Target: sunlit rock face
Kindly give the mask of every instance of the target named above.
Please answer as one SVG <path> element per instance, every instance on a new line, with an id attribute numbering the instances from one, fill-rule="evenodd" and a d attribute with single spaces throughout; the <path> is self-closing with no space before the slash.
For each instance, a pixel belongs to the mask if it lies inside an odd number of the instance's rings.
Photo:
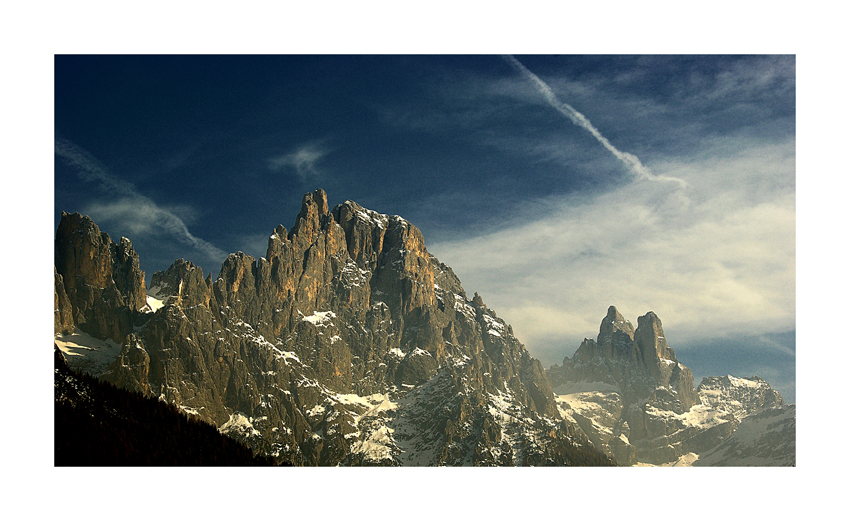
<path id="1" fill-rule="evenodd" d="M 542 366 L 515 337 L 512 330 L 476 293 L 470 300 L 452 270 L 428 253 L 420 230 L 401 217 L 381 214 L 347 200 L 329 210 L 326 192 L 319 190 L 303 196 L 301 209 L 290 231 L 281 224 L 270 234 L 266 256 L 258 259 L 240 252 L 227 256 L 215 280 L 184 259 L 153 275 L 150 304 L 139 312 L 145 320 L 121 338 L 121 350 L 102 377 L 119 385 L 159 397 L 219 427 L 221 431 L 278 460 L 303 465 L 608 465 L 613 462 L 598 451 L 574 423 L 562 417 Z M 80 316 L 91 323 L 92 307 Z"/>
<path id="2" fill-rule="evenodd" d="M 688 456 L 693 457 L 716 447 L 729 438 L 747 415 L 783 405 L 781 396 L 759 377 L 742 379 L 729 376 L 708 378 L 695 390 L 691 370 L 680 362 L 666 340 L 660 319 L 651 311 L 638 318 L 637 330 L 611 305 L 602 321 L 597 339 L 585 339 L 572 357 L 566 357 L 561 365 L 554 365 L 546 373 L 555 390 L 563 416 L 572 419 L 598 448 L 622 464 L 673 464 Z"/>

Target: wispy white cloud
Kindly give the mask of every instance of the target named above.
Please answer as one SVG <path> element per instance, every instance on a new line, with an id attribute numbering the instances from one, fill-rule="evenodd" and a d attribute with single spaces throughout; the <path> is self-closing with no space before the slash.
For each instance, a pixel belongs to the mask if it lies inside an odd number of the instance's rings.
<path id="1" fill-rule="evenodd" d="M 477 237 L 454 240 L 441 233 L 443 240 L 429 245 L 429 250 L 455 270 L 468 291 L 476 291 L 511 324 L 533 354 L 548 363 L 572 354 L 585 336 L 595 337 L 607 306 L 616 305 L 631 321 L 650 310 L 660 314 L 673 347 L 707 338 L 721 338 L 792 330 L 796 327 L 795 160 L 793 113 L 783 101 L 793 89 L 794 73 L 765 60 L 747 61 L 761 66 L 754 72 L 742 66 L 728 68 L 710 76 L 697 74 L 672 88 L 679 94 L 661 101 L 647 94 L 585 77 L 578 81 L 555 77 L 549 85 L 511 57 L 504 58 L 520 73 L 516 79 L 470 78 L 468 91 L 491 97 L 500 107 L 543 103 L 594 137 L 604 149 L 629 169 L 635 183 L 596 186 L 566 198 L 560 195 L 515 206 L 521 210 L 488 230 L 476 230 Z M 490 137 L 502 149 L 576 169 L 577 160 L 583 172 L 607 171 L 597 156 L 564 134 L 551 133 Z M 619 114 L 616 124 L 620 136 L 641 132 L 648 163 L 618 149 L 583 115 L 556 95 L 553 88 L 586 104 L 603 104 L 602 114 Z M 640 77 L 624 78 L 620 82 L 640 81 Z M 473 194 L 455 194 L 459 201 Z M 713 103 L 704 96 L 713 93 Z"/>
<path id="2" fill-rule="evenodd" d="M 553 361 L 572 354 L 584 336 L 594 337 L 607 307 L 615 304 L 630 321 L 652 309 L 662 318 L 672 345 L 700 338 L 787 331 L 795 328 L 795 142 L 767 143 L 731 139 L 714 142 L 711 150 L 685 161 L 672 159 L 652 165 L 660 174 L 681 177 L 689 186 L 687 200 L 678 185 L 670 183 L 631 183 L 598 195 L 540 201 L 506 227 L 476 238 L 432 244 L 428 249 L 457 272 L 467 290 L 480 292 L 488 304 L 507 320 L 536 357 Z"/>
<path id="3" fill-rule="evenodd" d="M 714 81 L 710 81 L 711 89 L 707 92 L 702 93 L 705 99 L 711 102 L 718 100 L 740 100 L 747 102 L 762 95 L 766 92 L 776 93 L 785 91 L 794 94 L 796 82 L 796 65 L 794 60 L 784 56 L 759 56 L 746 61 L 733 63 L 729 68 L 718 73 Z M 699 80 L 706 81 L 703 77 Z"/>
<path id="4" fill-rule="evenodd" d="M 687 185 L 679 178 L 655 175 L 640 161 L 638 157 L 630 153 L 621 151 L 612 145 L 586 117 L 570 105 L 560 100 L 549 86 L 514 57 L 508 55 L 503 58 L 514 68 L 530 81 L 544 98 L 548 104 L 575 124 L 588 132 L 607 150 L 626 166 L 629 171 L 638 178 L 655 181 L 674 181 L 683 187 Z"/>
<path id="5" fill-rule="evenodd" d="M 68 164 L 76 169 L 79 177 L 84 181 L 94 183 L 104 192 L 114 195 L 129 197 L 139 197 L 135 186 L 108 173 L 105 167 L 91 154 L 86 150 L 65 139 L 54 137 L 54 152 Z"/>
<path id="6" fill-rule="evenodd" d="M 112 198 L 105 202 L 97 201 L 89 205 L 86 212 L 104 222 L 111 221 L 117 223 L 117 227 L 134 236 L 164 234 L 194 249 L 209 259 L 220 262 L 226 257 L 227 253 L 210 243 L 192 234 L 183 220 L 174 212 L 161 207 L 149 198 L 139 193 L 134 185 L 111 174 L 96 157 L 70 141 L 56 137 L 54 144 L 54 153 L 75 169 L 82 180 L 95 184 L 103 193 Z M 190 210 L 182 206 L 179 212 L 185 214 Z"/>
<path id="7" fill-rule="evenodd" d="M 289 153 L 268 159 L 268 167 L 275 172 L 287 168 L 293 169 L 303 182 L 313 181 L 322 176 L 317 164 L 329 153 L 329 149 L 325 146 L 324 142 L 318 141 L 302 145 L 293 151 Z"/>

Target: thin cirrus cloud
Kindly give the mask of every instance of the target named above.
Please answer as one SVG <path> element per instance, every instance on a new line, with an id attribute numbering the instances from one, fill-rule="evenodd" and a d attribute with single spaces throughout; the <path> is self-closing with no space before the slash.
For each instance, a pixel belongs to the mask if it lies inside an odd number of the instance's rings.
<path id="1" fill-rule="evenodd" d="M 721 73 L 719 82 L 707 79 L 665 103 L 636 92 L 626 97 L 607 97 L 590 84 L 568 84 L 568 91 L 580 94 L 584 103 L 597 102 L 621 109 L 626 119 L 618 122 L 621 132 L 648 110 L 655 124 L 645 139 L 661 140 L 647 164 L 613 146 L 589 120 L 558 97 L 553 89 L 512 57 L 504 57 L 522 77 L 522 84 L 504 79 L 484 91 L 501 101 L 511 97 L 517 106 L 543 101 L 572 123 L 590 134 L 633 175 L 631 183 L 597 186 L 595 190 L 523 202 L 524 210 L 502 222 L 498 229 L 480 230 L 476 238 L 445 239 L 429 245 L 429 250 L 455 270 L 468 291 L 476 291 L 509 322 L 532 353 L 546 363 L 558 363 L 567 355 L 571 356 L 584 337 L 594 337 L 607 307 L 613 304 L 631 321 L 651 310 L 662 318 L 668 338 L 678 347 L 705 338 L 726 339 L 794 330 L 796 326 L 795 287 L 795 140 L 793 136 L 793 115 L 769 118 L 754 110 L 763 97 L 788 113 L 787 93 L 793 84 L 793 69 L 770 72 L 772 63 L 763 61 L 758 75 L 736 67 Z M 560 135 L 528 136 L 509 151 L 548 155 L 554 159 L 588 161 Z M 717 126 L 716 107 L 705 107 L 704 92 L 713 92 L 724 98 L 723 111 L 743 110 L 746 117 L 727 119 L 740 127 Z M 683 123 L 673 113 L 689 115 Z M 546 142 L 531 142 L 531 137 L 546 138 Z"/>
<path id="2" fill-rule="evenodd" d="M 318 163 L 330 152 L 323 142 L 312 142 L 300 146 L 290 153 L 285 154 L 268 159 L 268 165 L 271 170 L 276 172 L 288 169 L 294 170 L 302 182 L 315 181 L 321 177 L 321 172 L 318 167 Z"/>
<path id="3" fill-rule="evenodd" d="M 149 198 L 139 193 L 133 184 L 115 177 L 90 153 L 68 140 L 56 137 L 54 143 L 54 153 L 76 170 L 79 177 L 84 181 L 96 184 L 100 190 L 113 199 L 108 202 L 95 201 L 89 205 L 87 212 L 98 216 L 99 220 L 119 223 L 119 227 L 134 235 L 146 235 L 163 234 L 172 238 L 182 244 L 189 246 L 211 260 L 220 262 L 228 254 L 214 245 L 192 234 L 181 217 L 169 210 L 162 208 Z"/>
<path id="4" fill-rule="evenodd" d="M 584 337 L 595 337 L 608 305 L 615 305 L 631 321 L 651 310 L 661 317 L 672 346 L 686 349 L 707 338 L 734 344 L 739 339 L 796 329 L 795 140 L 793 133 L 793 64 L 784 59 L 758 57 L 725 66 L 715 75 L 698 67 L 684 78 L 673 76 L 666 86 L 677 94 L 661 97 L 640 85 L 640 77 L 622 78 L 614 84 L 596 81 L 591 77 L 574 80 L 554 77 L 547 84 L 513 58 L 504 57 L 520 74 L 494 79 L 471 75 L 435 91 L 434 103 L 447 109 L 437 117 L 394 106 L 391 114 L 404 116 L 390 122 L 418 130 L 464 129 L 467 139 L 494 146 L 510 157 L 549 162 L 552 183 L 559 167 L 567 181 L 578 172 L 592 174 L 609 170 L 603 155 L 559 132 L 513 132 L 505 118 L 533 122 L 546 113 L 519 110 L 535 104 L 550 108 L 553 119 L 563 118 L 594 138 L 630 174 L 628 183 L 594 183 L 590 189 L 554 191 L 548 198 L 524 198 L 496 223 L 484 222 L 471 236 L 446 230 L 427 248 L 457 273 L 468 292 L 476 291 L 508 322 L 533 354 L 548 365 L 572 355 Z M 617 126 L 619 136 L 638 136 L 648 156 L 644 161 L 619 149 L 557 92 L 576 97 L 584 105 L 597 104 L 608 117 L 605 127 Z M 432 206 L 449 207 L 483 199 L 477 190 L 454 189 L 451 194 L 431 196 Z M 787 356 L 787 347 L 777 343 L 774 350 Z"/>
<path id="5" fill-rule="evenodd" d="M 467 289 L 480 292 L 489 306 L 499 311 L 536 357 L 554 363 L 573 353 L 583 337 L 594 337 L 607 307 L 614 304 L 631 321 L 651 310 L 663 319 L 668 338 L 686 342 L 693 339 L 794 330 L 795 324 L 795 244 L 794 141 L 763 143 L 730 139 L 715 144 L 698 158 L 674 159 L 652 164 L 658 172 L 682 178 L 690 187 L 685 201 L 677 184 L 635 181 L 592 196 L 554 197 L 528 205 L 528 212 L 501 229 L 476 238 L 432 244 L 428 249 L 457 272 Z"/>

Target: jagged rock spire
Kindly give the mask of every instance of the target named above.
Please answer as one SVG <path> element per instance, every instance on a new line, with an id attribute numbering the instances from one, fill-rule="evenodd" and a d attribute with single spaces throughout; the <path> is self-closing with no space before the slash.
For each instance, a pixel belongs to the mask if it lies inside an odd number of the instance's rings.
<path id="1" fill-rule="evenodd" d="M 676 360 L 675 354 L 672 348 L 668 346 L 660 319 L 654 312 L 650 311 L 646 314 L 638 318 L 638 328 L 635 334 L 635 341 L 645 349 L 647 356 L 651 350 L 656 354 L 658 358 L 670 360 Z"/>
<path id="2" fill-rule="evenodd" d="M 596 343 L 591 339 L 584 340 L 571 360 L 565 357 L 565 366 L 579 364 L 592 368 L 593 374 L 588 373 L 580 378 L 598 379 L 602 381 L 616 380 L 628 399 L 635 400 L 655 392 L 656 385 L 674 390 L 681 409 L 686 410 L 700 401 L 694 388 L 691 370 L 677 361 L 674 350 L 668 346 L 660 320 L 652 310 L 639 318 L 637 330 L 620 313 L 612 304 L 602 321 Z"/>
<path id="3" fill-rule="evenodd" d="M 630 347 L 634 340 L 634 328 L 631 323 L 624 318 L 613 304 L 608 309 L 606 316 L 601 322 L 597 342 L 603 356 L 607 358 L 626 358 L 630 356 Z"/>
<path id="4" fill-rule="evenodd" d="M 321 228 L 323 217 L 328 215 L 327 195 L 322 189 L 318 189 L 313 192 L 305 194 L 302 199 L 302 205 L 295 224 L 290 232 L 290 240 L 297 236 L 303 241 L 308 244 L 313 242 Z"/>

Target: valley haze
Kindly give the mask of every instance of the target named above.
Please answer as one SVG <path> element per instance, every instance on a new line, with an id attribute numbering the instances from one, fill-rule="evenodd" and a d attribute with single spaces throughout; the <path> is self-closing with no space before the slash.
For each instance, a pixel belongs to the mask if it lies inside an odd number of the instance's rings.
<path id="1" fill-rule="evenodd" d="M 402 215 L 422 231 L 428 250 L 454 270 L 469 293 L 475 292 L 511 326 L 518 339 L 547 367 L 573 355 L 584 338 L 596 335 L 601 314 L 612 304 L 631 321 L 651 310 L 663 318 L 670 345 L 698 380 L 709 375 L 761 376 L 793 404 L 796 378 L 796 203 L 796 67 L 795 56 L 55 56 L 55 227 L 63 211 L 86 213 L 113 238 L 131 237 L 148 278 L 183 257 L 215 276 L 228 253 L 242 251 L 257 258 L 264 255 L 270 231 L 298 214 L 303 194 L 323 187 L 332 205 L 349 199 L 382 213 Z"/>

